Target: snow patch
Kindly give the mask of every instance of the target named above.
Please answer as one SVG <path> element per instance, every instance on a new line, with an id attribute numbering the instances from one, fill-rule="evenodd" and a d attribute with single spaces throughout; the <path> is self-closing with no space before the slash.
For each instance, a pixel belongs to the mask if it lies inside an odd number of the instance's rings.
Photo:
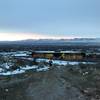
<path id="1" fill-rule="evenodd" d="M 53 64 L 62 65 L 77 65 L 81 63 L 82 64 L 95 64 L 92 62 L 83 62 L 73 61 L 69 61 L 57 60 L 52 60 L 53 62 Z M 49 60 L 47 59 L 40 59 L 40 58 L 35 61 L 40 62 L 47 62 L 48 64 Z"/>
<path id="2" fill-rule="evenodd" d="M 13 75 L 20 74 L 24 73 L 29 70 L 36 69 L 37 72 L 44 71 L 50 70 L 49 69 L 49 67 L 45 66 L 41 68 L 38 68 L 40 67 L 35 65 L 31 66 L 27 65 L 24 67 L 20 67 L 20 69 L 17 69 L 13 71 L 8 71 L 4 72 L 4 69 L 0 68 L 0 75 L 6 76 Z"/>
<path id="3" fill-rule="evenodd" d="M 0 75 L 9 76 L 10 75 L 21 74 L 25 72 L 25 70 L 21 70 L 17 69 L 18 70 L 4 72 L 0 73 Z"/>
<path id="4" fill-rule="evenodd" d="M 29 66 L 27 65 L 26 67 L 22 67 L 21 69 L 26 70 L 35 69 L 39 67 L 34 65 L 35 66 Z"/>
<path id="5" fill-rule="evenodd" d="M 0 68 L 0 72 L 3 72 L 4 71 L 3 68 Z"/>
<path id="6" fill-rule="evenodd" d="M 49 69 L 49 67 L 45 66 L 45 67 L 37 69 L 37 72 L 44 71 L 48 71 Z"/>
<path id="7" fill-rule="evenodd" d="M 7 69 L 9 69 L 11 67 L 7 64 L 9 63 L 4 63 L 0 66 L 2 66 Z"/>
<path id="8" fill-rule="evenodd" d="M 25 56 L 25 57 L 29 55 L 23 53 L 21 54 L 14 54 L 15 57 L 20 57 Z"/>

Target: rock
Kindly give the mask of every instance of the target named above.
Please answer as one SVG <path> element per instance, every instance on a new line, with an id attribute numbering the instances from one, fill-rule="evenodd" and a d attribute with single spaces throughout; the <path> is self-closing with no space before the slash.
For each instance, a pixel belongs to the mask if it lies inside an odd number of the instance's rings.
<path id="1" fill-rule="evenodd" d="M 6 89 L 4 90 L 7 92 L 10 90 Z"/>

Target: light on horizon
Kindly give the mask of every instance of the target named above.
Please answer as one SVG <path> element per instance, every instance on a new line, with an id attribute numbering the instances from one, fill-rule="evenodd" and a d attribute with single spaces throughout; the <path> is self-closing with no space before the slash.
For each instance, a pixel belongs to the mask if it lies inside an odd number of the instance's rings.
<path id="1" fill-rule="evenodd" d="M 36 33 L 0 33 L 0 41 L 15 41 L 20 40 L 33 39 L 73 39 L 78 37 L 68 36 L 53 36 L 47 35 L 43 35 Z"/>

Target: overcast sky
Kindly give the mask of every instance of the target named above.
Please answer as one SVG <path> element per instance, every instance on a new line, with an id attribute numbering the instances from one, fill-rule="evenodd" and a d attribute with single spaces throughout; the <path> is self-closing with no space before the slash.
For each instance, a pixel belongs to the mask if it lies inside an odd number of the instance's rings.
<path id="1" fill-rule="evenodd" d="M 66 37 L 64 36 L 71 37 L 100 37 L 100 0 L 0 0 L 0 34 L 6 33 L 8 34 L 9 32 L 9 36 L 11 35 L 10 33 L 16 34 L 14 33 L 21 34 L 21 33 L 28 34 L 33 33 L 38 34 L 49 36 L 54 37 L 52 36 L 59 37 Z"/>

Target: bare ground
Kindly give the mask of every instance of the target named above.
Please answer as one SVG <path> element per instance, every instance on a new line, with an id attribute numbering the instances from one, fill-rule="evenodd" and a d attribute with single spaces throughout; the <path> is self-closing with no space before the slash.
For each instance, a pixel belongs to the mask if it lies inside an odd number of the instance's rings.
<path id="1" fill-rule="evenodd" d="M 0 100 L 100 100 L 100 93 L 99 88 L 100 90 L 99 82 L 100 84 L 100 77 L 99 79 L 100 73 L 99 75 L 99 70 L 95 71 L 91 71 L 91 74 L 89 69 L 86 68 L 84 72 L 84 69 L 81 70 L 76 68 L 70 68 L 72 67 L 67 68 L 63 66 L 61 67 L 62 68 L 53 66 L 54 68 L 49 71 L 45 72 L 33 72 L 31 71 L 24 74 L 19 75 L 15 76 L 5 77 L 0 76 Z"/>

